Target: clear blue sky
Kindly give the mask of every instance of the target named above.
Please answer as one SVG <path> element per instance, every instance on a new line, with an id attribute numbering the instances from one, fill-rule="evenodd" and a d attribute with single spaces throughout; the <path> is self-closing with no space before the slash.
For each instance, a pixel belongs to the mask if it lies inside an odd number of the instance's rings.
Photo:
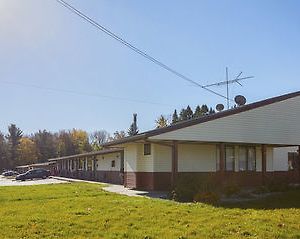
<path id="1" fill-rule="evenodd" d="M 138 125 L 141 131 L 153 128 L 157 117 L 161 114 L 170 115 L 174 110 L 189 105 L 193 108 L 198 104 L 207 104 L 214 107 L 217 103 L 225 103 L 223 99 L 211 94 L 176 77 L 144 59 L 97 30 L 75 15 L 58 5 L 55 0 L 0 0 L 0 101 L 1 107 L 0 130 L 6 132 L 8 123 L 16 123 L 26 134 L 42 129 L 53 131 L 76 128 L 91 131 L 102 129 L 112 132 L 127 129 L 132 120 L 132 113 L 138 113 Z M 225 80 L 225 66 L 229 67 L 231 79 L 241 70 L 247 75 L 254 75 L 256 78 L 244 82 L 244 88 L 237 85 L 231 86 L 231 95 L 244 94 L 250 102 L 294 91 L 300 90 L 300 1 L 234 1 L 230 0 L 222 1 L 147 1 L 133 0 L 129 1 L 95 0 L 66 0 L 71 4 L 138 47 L 172 67 L 202 84 Z M 151 104 L 53 91 L 8 84 L 9 82 L 20 83 L 48 88 L 55 88 L 85 93 L 132 99 L 160 104 Z M 213 89 L 225 94 L 225 87 Z"/>

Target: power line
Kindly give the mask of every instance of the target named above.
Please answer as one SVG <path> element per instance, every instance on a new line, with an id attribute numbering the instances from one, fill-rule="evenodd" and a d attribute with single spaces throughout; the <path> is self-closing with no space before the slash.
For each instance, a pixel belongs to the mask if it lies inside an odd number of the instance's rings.
<path id="1" fill-rule="evenodd" d="M 63 6 L 83 19 L 89 23 L 93 26 L 100 30 L 111 37 L 140 55 L 157 65 L 161 67 L 170 72 L 178 77 L 199 87 L 207 91 L 223 98 L 227 99 L 227 97 L 204 86 L 186 76 L 182 74 L 170 67 L 153 57 L 146 53 L 120 37 L 97 22 L 86 15 L 82 12 L 77 9 L 66 2 L 62 0 L 56 0 L 57 2 Z"/>
<path id="2" fill-rule="evenodd" d="M 15 85 L 23 87 L 39 89 L 49 91 L 55 92 L 66 93 L 70 94 L 86 96 L 102 98 L 110 99 L 114 100 L 125 101 L 143 104 L 159 105 L 164 106 L 170 106 L 175 107 L 172 105 L 170 105 L 157 102 L 146 101 L 135 99 L 126 98 L 113 96 L 109 95 L 105 95 L 94 93 L 90 93 L 72 90 L 66 89 L 56 88 L 40 86 L 41 85 L 30 84 L 19 82 L 4 81 L 0 81 L 1 84 L 4 84 Z"/>

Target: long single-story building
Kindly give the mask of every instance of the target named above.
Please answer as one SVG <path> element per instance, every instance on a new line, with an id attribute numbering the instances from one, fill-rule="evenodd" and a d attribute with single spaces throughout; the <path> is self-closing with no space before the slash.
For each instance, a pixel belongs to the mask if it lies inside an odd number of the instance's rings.
<path id="1" fill-rule="evenodd" d="M 115 147 L 122 148 L 124 152 L 123 160 L 125 168 L 120 171 L 124 172 L 124 187 L 153 190 L 169 189 L 174 183 L 177 177 L 184 174 L 197 175 L 213 175 L 222 182 L 232 180 L 242 185 L 249 186 L 260 185 L 270 178 L 295 182 L 299 182 L 300 178 L 299 156 L 300 136 L 300 91 L 276 97 L 198 118 L 182 122 L 167 127 L 149 131 L 104 144 L 104 148 Z"/>
<path id="2" fill-rule="evenodd" d="M 52 160 L 52 161 L 42 163 L 38 163 L 26 165 L 17 166 L 16 169 L 19 173 L 24 173 L 28 171 L 29 170 L 33 169 L 42 168 L 50 171 L 52 176 L 56 174 L 56 160 Z"/>
<path id="3" fill-rule="evenodd" d="M 49 162 L 56 161 L 56 171 L 58 175 L 66 177 L 82 179 L 91 180 L 109 183 L 118 184 L 123 184 L 124 164 L 123 149 L 117 148 L 112 148 L 99 151 L 92 152 L 74 155 L 61 157 L 59 158 L 49 159 Z"/>

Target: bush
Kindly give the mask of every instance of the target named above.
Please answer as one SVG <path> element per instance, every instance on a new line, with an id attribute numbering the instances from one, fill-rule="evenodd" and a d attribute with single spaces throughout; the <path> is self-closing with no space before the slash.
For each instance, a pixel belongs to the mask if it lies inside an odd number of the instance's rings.
<path id="1" fill-rule="evenodd" d="M 241 189 L 240 188 L 235 182 L 229 182 L 225 184 L 223 188 L 223 192 L 227 197 L 230 196 L 234 195 L 239 193 Z"/>
<path id="2" fill-rule="evenodd" d="M 192 175 L 182 175 L 177 178 L 174 189 L 171 193 L 171 198 L 174 200 L 184 202 L 189 202 L 193 201 L 194 197 L 197 193 L 208 192 L 213 192 L 217 190 L 217 185 L 214 181 L 212 177 L 207 175 L 202 175 L 198 176 Z"/>
<path id="3" fill-rule="evenodd" d="M 219 198 L 220 199 L 218 194 L 214 192 L 200 192 L 198 193 L 194 196 L 194 197 L 193 201 L 196 202 L 201 202 L 209 204 L 217 204 L 219 202 Z"/>

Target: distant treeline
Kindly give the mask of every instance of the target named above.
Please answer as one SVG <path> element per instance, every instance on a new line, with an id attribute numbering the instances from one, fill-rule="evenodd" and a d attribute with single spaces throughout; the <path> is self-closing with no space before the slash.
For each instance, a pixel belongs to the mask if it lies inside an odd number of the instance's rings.
<path id="1" fill-rule="evenodd" d="M 175 109 L 170 120 L 169 118 L 162 115 L 156 120 L 156 128 L 161 128 L 178 123 L 182 121 L 188 120 L 205 116 L 206 115 L 214 114 L 215 112 L 211 106 L 210 108 L 205 104 L 201 105 L 197 105 L 194 111 L 192 109 L 189 105 L 185 108 L 182 108 L 179 112 Z"/>
<path id="2" fill-rule="evenodd" d="M 0 132 L 0 169 L 7 168 L 13 168 L 19 165 L 24 165 L 28 164 L 45 162 L 49 159 L 59 157 L 83 153 L 101 149 L 101 144 L 102 144 L 108 141 L 125 137 L 125 132 L 121 131 L 120 132 L 116 131 L 112 137 L 104 130 L 94 132 L 90 134 L 83 130 L 71 129 L 73 130 L 64 130 L 54 133 L 44 130 L 40 130 L 37 132 L 30 135 L 24 135 L 21 129 L 14 124 L 11 124 L 8 128 L 8 133 L 6 134 Z"/>

